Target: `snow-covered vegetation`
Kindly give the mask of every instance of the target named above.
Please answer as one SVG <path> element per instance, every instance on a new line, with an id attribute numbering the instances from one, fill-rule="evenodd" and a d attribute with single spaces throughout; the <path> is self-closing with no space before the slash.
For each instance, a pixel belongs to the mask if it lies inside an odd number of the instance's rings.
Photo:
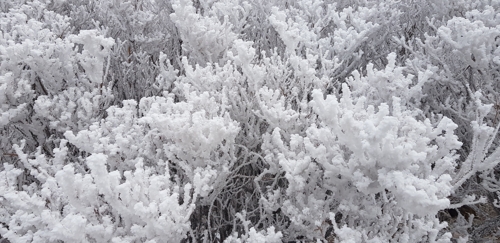
<path id="1" fill-rule="evenodd" d="M 0 0 L 0 242 L 347 242 L 393 243 L 436 242 L 498 242 L 500 233 L 500 91 L 500 0 L 388 0 Z"/>

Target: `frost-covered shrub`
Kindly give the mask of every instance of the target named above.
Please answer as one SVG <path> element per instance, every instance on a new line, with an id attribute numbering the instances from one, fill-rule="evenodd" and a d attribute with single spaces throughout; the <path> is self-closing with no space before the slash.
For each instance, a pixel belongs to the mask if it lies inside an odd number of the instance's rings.
<path id="1" fill-rule="evenodd" d="M 283 137 L 279 127 L 265 137 L 264 148 L 267 154 L 265 158 L 271 167 L 265 173 L 281 175 L 286 182 L 284 187 L 269 187 L 265 205 L 274 211 L 280 207 L 287 220 L 285 227 L 289 237 L 305 235 L 309 238 L 324 238 L 329 225 L 337 221 L 333 226 L 339 239 L 348 240 L 347 231 L 357 232 L 361 240 L 406 239 L 415 242 L 425 239 L 433 241 L 439 239 L 438 232 L 446 225 L 440 224 L 436 216 L 437 212 L 449 206 L 448 196 L 454 191 L 451 183 L 457 157 L 454 152 L 461 144 L 453 133 L 456 126 L 451 120 L 444 118 L 435 126 L 428 120 L 420 121 L 415 118 L 415 111 L 407 110 L 398 97 L 393 97 L 390 106 L 383 102 L 376 106 L 366 101 L 378 102 L 364 96 L 353 96 L 347 85 L 344 85 L 340 100 L 331 95 L 324 97 L 321 91 L 315 90 L 312 95 L 313 99 L 309 104 L 319 119 L 308 127 L 304 134 L 293 134 L 289 137 Z M 365 92 L 366 95 L 379 95 L 376 100 L 385 97 L 385 92 L 392 90 L 392 86 L 377 86 L 379 93 Z M 384 73 L 373 74 L 364 77 L 366 83 L 371 83 L 385 77 Z M 405 76 L 398 76 L 390 81 L 408 89 Z M 441 240 L 446 240 L 450 236 L 445 234 Z"/>
<path id="2" fill-rule="evenodd" d="M 190 60 L 198 64 L 204 65 L 208 62 L 213 63 L 221 60 L 221 56 L 231 45 L 236 38 L 236 34 L 231 29 L 230 23 L 226 20 L 221 23 L 216 16 L 203 16 L 197 13 L 195 7 L 193 7 L 191 1 L 181 0 L 177 1 L 173 1 L 172 6 L 174 13 L 171 14 L 171 18 L 178 28 L 179 34 L 183 41 L 182 47 L 186 55 L 190 56 Z"/>
<path id="3" fill-rule="evenodd" d="M 281 232 L 275 232 L 273 225 L 266 230 L 257 231 L 253 226 L 249 230 L 249 226 L 250 222 L 244 218 L 245 213 L 243 211 L 243 216 L 240 212 L 236 214 L 237 218 L 242 221 L 245 233 L 246 234 L 240 235 L 235 234 L 228 237 L 224 240 L 224 243 L 238 243 L 249 242 L 268 243 L 266 242 L 275 243 L 282 242 L 282 238 L 283 236 Z"/>
<path id="4" fill-rule="evenodd" d="M 483 232 L 496 230 L 478 215 L 443 223 L 445 209 L 486 202 L 470 194 L 489 196 L 491 206 L 499 193 L 498 170 L 498 82 L 498 1 L 432 1 L 298 0 L 261 1 L 227 0 L 203 1 L 178 0 L 166 1 L 138 0 L 114 1 L 97 0 L 31 1 L 0 1 L 0 126 L 1 130 L 0 201 L 0 236 L 12 242 L 276 242 L 288 241 L 359 242 L 446 242 L 484 239 Z"/>
<path id="5" fill-rule="evenodd" d="M 186 102 L 174 102 L 172 97 L 153 97 L 143 98 L 138 105 L 135 101 L 125 101 L 122 108 L 110 107 L 107 111 L 107 118 L 76 134 L 68 131 L 65 135 L 68 140 L 82 151 L 89 153 L 103 153 L 110 156 L 107 164 L 111 169 L 125 170 L 133 167 L 137 157 L 143 157 L 146 163 L 154 166 L 158 160 L 167 160 L 175 164 L 192 178 L 196 169 L 211 166 L 229 166 L 232 162 L 232 144 L 239 129 L 237 123 L 231 120 L 225 111 L 220 109 L 220 104 L 216 102 L 206 93 L 198 94 L 192 92 L 186 94 Z"/>
<path id="6" fill-rule="evenodd" d="M 91 122 L 100 116 L 100 110 L 111 95 L 102 89 L 106 58 L 115 41 L 104 37 L 96 30 L 83 31 L 75 35 L 66 32 L 70 27 L 68 17 L 45 9 L 46 5 L 36 1 L 27 4 L 11 8 L 7 13 L 2 13 L 1 27 L 3 32 L 0 42 L 1 69 L 0 74 L 1 84 L 0 99 L 2 103 L 0 123 L 2 127 L 2 146 L 5 154 L 11 152 L 9 147 L 24 138 L 29 149 L 32 150 L 41 145 L 47 154 L 51 152 L 53 144 L 48 143 L 54 131 L 58 132 L 85 128 Z"/>
<path id="7" fill-rule="evenodd" d="M 58 240 L 79 242 L 93 240 L 100 242 L 117 241 L 143 242 L 147 240 L 177 242 L 187 237 L 190 227 L 190 216 L 196 206 L 196 201 L 209 195 L 210 191 L 220 186 L 228 175 L 228 171 L 234 163 L 234 140 L 239 128 L 207 93 L 198 95 L 193 92 L 185 94 L 186 102 L 174 103 L 172 98 L 157 97 L 143 98 L 138 106 L 134 101 L 125 101 L 122 108 L 110 107 L 107 111 L 107 118 L 75 134 L 70 131 L 65 133 L 66 138 L 58 149 L 54 150 L 55 158 L 49 160 L 39 151 L 32 160 L 22 152 L 22 147 L 15 147 L 23 165 L 37 181 L 27 186 L 41 190 L 16 191 L 16 183 L 3 184 L 1 190 L 5 192 L 3 200 L 11 219 L 3 218 L 2 235 L 15 241 L 21 237 L 30 237 L 35 241 L 53 241 Z M 67 161 L 67 141 L 89 156 L 78 161 Z M 21 171 L 7 164 L 4 173 L 7 179 L 18 176 Z M 65 229 L 64 224 L 73 228 L 69 231 Z M 37 208 L 31 208 L 25 204 L 34 204 Z M 25 222 L 26 217 L 34 220 Z"/>
<path id="8" fill-rule="evenodd" d="M 63 166 L 67 150 L 66 141 L 62 141 L 61 147 L 54 150 L 55 159 L 48 159 L 39 152 L 35 159 L 29 159 L 21 152 L 22 147 L 17 149 L 21 162 L 39 182 L 26 186 L 24 191 L 17 190 L 16 179 L 23 171 L 7 164 L 1 174 L 6 180 L 0 186 L 2 193 L 2 226 L 0 226 L 0 234 L 12 242 L 54 242 L 58 241 L 85 242 L 126 242 L 165 241 L 178 242 L 185 237 L 190 228 L 189 217 L 195 206 L 195 202 L 206 181 L 198 179 L 191 184 L 178 185 L 169 173 L 168 163 L 161 163 L 165 167 L 160 174 L 157 168 L 144 166 L 142 158 L 136 158 L 135 170 L 111 171 L 107 169 L 108 156 L 101 153 L 93 154 L 85 159 L 85 170 L 72 164 Z"/>

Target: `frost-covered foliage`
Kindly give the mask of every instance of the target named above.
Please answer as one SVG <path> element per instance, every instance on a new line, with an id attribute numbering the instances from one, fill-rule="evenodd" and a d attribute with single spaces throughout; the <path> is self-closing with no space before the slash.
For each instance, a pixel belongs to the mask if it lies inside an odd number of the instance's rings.
<path id="1" fill-rule="evenodd" d="M 144 0 L 111 1 L 99 0 L 6 0 L 0 2 L 0 237 L 0 241 L 21 242 L 437 242 L 495 241 L 500 214 L 499 143 L 500 2 L 487 0 L 434 1 L 310 0 L 176 0 L 166 1 Z"/>
<path id="2" fill-rule="evenodd" d="M 61 133 L 68 130 L 76 130 L 88 127 L 90 123 L 100 118 L 103 114 L 102 110 L 113 96 L 103 86 L 104 69 L 110 50 L 114 44 L 113 40 L 105 37 L 97 30 L 85 30 L 72 34 L 66 31 L 71 28 L 68 17 L 46 9 L 46 4 L 37 1 L 18 6 L 1 15 L 1 25 L 2 33 L 0 55 L 0 75 L 1 82 L 0 97 L 2 105 L 0 122 L 2 129 L 2 147 L 3 153 L 10 153 L 12 144 L 17 143 L 24 139 L 29 150 L 34 150 L 39 146 L 49 155 L 60 137 Z"/>

